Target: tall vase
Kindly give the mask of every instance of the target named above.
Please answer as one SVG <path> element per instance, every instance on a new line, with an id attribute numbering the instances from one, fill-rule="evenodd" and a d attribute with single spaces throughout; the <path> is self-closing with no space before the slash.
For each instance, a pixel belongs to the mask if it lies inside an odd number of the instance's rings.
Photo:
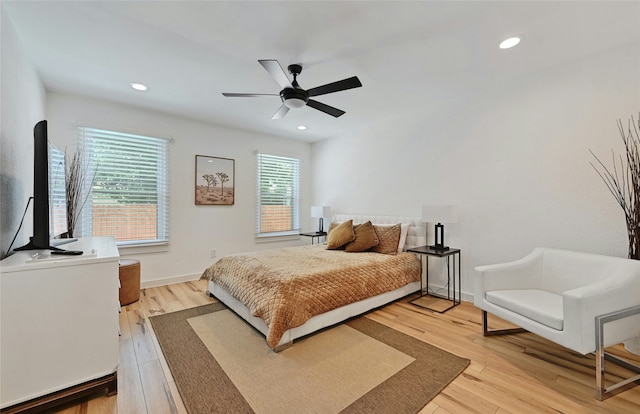
<path id="1" fill-rule="evenodd" d="M 640 258 L 639 244 L 638 239 L 640 234 L 637 222 L 634 218 L 628 218 L 627 222 L 629 245 L 629 249 L 628 256 L 630 259 L 639 260 Z M 629 352 L 640 356 L 640 337 L 637 337 L 630 340 L 624 342 L 624 348 Z"/>

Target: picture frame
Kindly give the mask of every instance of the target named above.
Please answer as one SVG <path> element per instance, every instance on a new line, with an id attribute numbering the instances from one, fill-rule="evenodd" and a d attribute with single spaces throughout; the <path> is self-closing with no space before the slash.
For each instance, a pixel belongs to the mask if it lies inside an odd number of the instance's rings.
<path id="1" fill-rule="evenodd" d="M 201 155 L 195 155 L 195 205 L 234 205 L 235 197 L 235 160 L 233 159 Z"/>

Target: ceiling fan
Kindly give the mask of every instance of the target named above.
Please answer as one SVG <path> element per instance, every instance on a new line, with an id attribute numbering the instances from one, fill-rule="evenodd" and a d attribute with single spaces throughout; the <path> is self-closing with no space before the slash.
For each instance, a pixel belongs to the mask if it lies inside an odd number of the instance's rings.
<path id="1" fill-rule="evenodd" d="M 293 77 L 293 81 L 290 81 L 288 77 L 277 60 L 257 60 L 271 75 L 282 88 L 279 94 L 226 93 L 221 94 L 226 97 L 247 97 L 270 96 L 280 96 L 282 104 L 271 119 L 280 119 L 284 117 L 290 109 L 295 109 L 303 107 L 306 105 L 335 117 L 339 117 L 346 112 L 309 98 L 317 96 L 359 87 L 363 86 L 356 76 L 320 86 L 306 90 L 302 89 L 297 81 L 297 76 L 302 72 L 302 66 L 299 64 L 293 64 L 288 66 L 288 71 Z"/>

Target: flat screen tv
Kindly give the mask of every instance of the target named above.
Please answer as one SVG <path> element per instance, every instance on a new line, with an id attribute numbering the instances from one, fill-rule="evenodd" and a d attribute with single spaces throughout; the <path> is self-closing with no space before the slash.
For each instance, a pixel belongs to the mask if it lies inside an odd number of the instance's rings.
<path id="1" fill-rule="evenodd" d="M 18 251 L 24 250 L 47 249 L 57 251 L 62 250 L 53 246 L 51 240 L 62 235 L 67 232 L 66 209 L 65 160 L 64 154 L 48 141 L 47 121 L 43 120 L 37 123 L 34 128 L 34 176 L 33 199 L 33 235 L 27 245 L 14 249 Z"/>

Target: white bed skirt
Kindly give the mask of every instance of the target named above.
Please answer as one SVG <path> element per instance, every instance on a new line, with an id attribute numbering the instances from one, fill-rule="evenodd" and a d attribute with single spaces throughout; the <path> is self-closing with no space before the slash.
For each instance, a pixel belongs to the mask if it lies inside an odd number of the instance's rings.
<path id="1" fill-rule="evenodd" d="M 313 317 L 302 325 L 291 329 L 285 332 L 275 349 L 277 351 L 287 348 L 294 340 L 319 330 L 323 328 L 328 327 L 386 304 L 394 301 L 412 293 L 420 290 L 420 282 L 416 281 L 392 291 L 347 305 Z M 214 296 L 259 331 L 266 337 L 268 333 L 268 328 L 262 319 L 253 316 L 247 307 L 230 294 L 223 288 L 212 281 L 208 281 L 208 293 Z"/>

